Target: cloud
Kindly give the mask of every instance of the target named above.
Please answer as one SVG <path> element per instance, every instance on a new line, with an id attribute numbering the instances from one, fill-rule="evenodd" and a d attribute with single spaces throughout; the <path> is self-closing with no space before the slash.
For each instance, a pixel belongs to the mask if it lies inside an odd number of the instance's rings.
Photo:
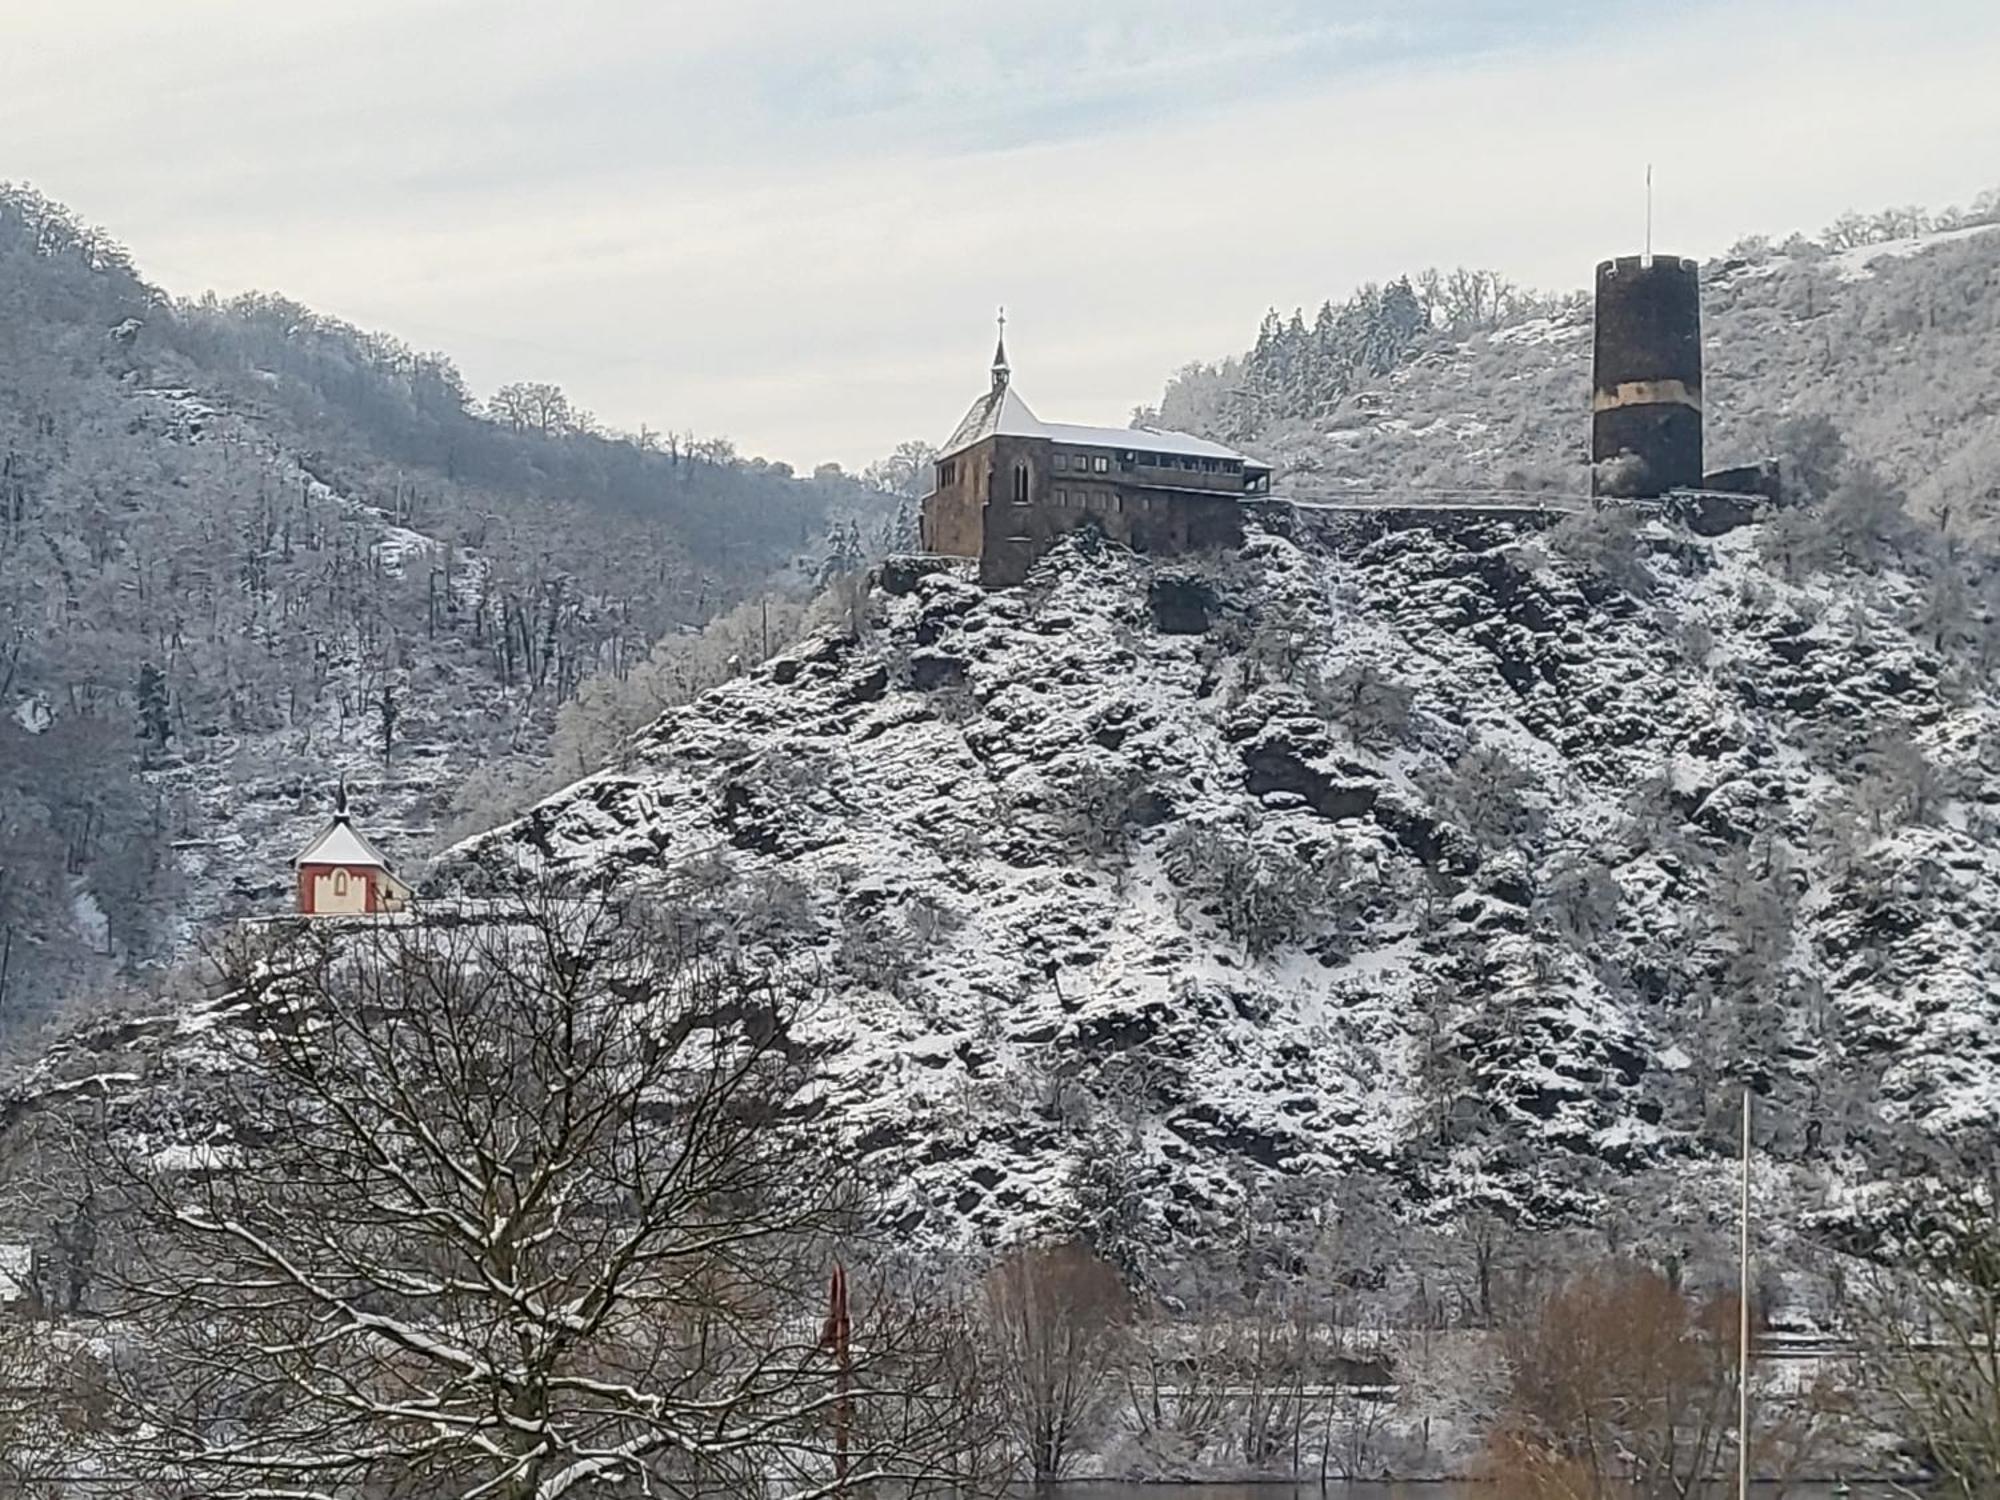
<path id="1" fill-rule="evenodd" d="M 1580 285 L 1595 259 L 1638 238 L 1644 162 L 1656 163 L 1661 248 L 1709 254 L 1743 232 L 1817 226 L 1845 207 L 1969 198 L 2000 159 L 2000 18 L 1961 0 L 1897 9 L 1840 0 L 1638 5 L 1419 0 L 1405 5 L 1112 0 L 978 7 L 897 0 L 713 5 L 596 0 L 556 7 L 446 0 L 348 0 L 339 6 L 14 0 L 16 44 L 0 64 L 0 172 L 27 177 L 131 242 L 142 265 L 176 291 L 275 286 L 328 311 L 454 353 L 478 388 L 521 376 L 557 379 L 608 420 L 718 432 L 793 462 L 863 461 L 915 433 L 941 434 L 983 380 L 993 303 L 1006 300 L 1022 387 L 1048 416 L 1115 421 L 1185 359 L 1243 347 L 1265 305 L 1290 308 L 1429 262 L 1489 263 L 1528 283 Z"/>

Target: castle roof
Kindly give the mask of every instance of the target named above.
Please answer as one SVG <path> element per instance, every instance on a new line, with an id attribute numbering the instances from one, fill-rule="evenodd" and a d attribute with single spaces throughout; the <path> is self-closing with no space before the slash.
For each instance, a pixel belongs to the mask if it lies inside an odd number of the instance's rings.
<path id="1" fill-rule="evenodd" d="M 354 867 L 373 867 L 389 871 L 390 863 L 358 830 L 354 829 L 344 812 L 339 812 L 328 824 L 295 858 L 294 865 L 321 864 Z"/>
<path id="2" fill-rule="evenodd" d="M 994 389 L 976 400 L 939 453 L 945 459 L 993 436 L 1033 437 L 1077 446 L 1149 451 L 1191 457 L 1238 461 L 1253 469 L 1262 470 L 1269 466 L 1226 446 L 1189 434 L 1149 427 L 1131 428 L 1100 427 L 1040 421 L 1009 383 L 997 383 Z"/>

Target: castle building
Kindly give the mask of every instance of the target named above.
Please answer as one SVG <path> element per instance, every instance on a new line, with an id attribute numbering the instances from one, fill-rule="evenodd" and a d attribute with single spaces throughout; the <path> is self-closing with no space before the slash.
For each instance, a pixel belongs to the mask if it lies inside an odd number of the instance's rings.
<path id="1" fill-rule="evenodd" d="M 991 371 L 990 389 L 976 400 L 937 456 L 932 492 L 921 501 L 921 537 L 926 552 L 979 559 L 981 584 L 1000 588 L 1022 582 L 1032 564 L 1068 533 L 1090 525 L 1134 551 L 1168 554 L 1241 543 L 1243 501 L 1269 495 L 1271 467 L 1223 445 L 1190 435 L 1150 428 L 1092 427 L 1041 421 L 1014 388 L 1004 346 L 1004 323 Z"/>
<path id="2" fill-rule="evenodd" d="M 385 856 L 350 823 L 344 788 L 337 794 L 334 817 L 295 858 L 298 911 L 307 916 L 363 915 L 393 912 L 403 909 L 412 895 L 411 888 L 397 877 Z"/>

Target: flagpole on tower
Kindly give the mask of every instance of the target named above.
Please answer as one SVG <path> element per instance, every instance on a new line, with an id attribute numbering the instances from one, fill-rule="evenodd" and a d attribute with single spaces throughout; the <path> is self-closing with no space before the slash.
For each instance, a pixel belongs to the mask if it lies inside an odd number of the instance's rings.
<path id="1" fill-rule="evenodd" d="M 1646 210 L 1644 256 L 1644 263 L 1650 265 L 1653 258 L 1652 250 L 1653 234 L 1653 165 L 1649 162 L 1646 168 Z"/>

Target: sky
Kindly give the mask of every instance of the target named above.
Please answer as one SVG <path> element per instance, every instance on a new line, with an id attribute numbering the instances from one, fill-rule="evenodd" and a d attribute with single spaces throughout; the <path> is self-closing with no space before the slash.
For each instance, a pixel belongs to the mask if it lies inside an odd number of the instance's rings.
<path id="1" fill-rule="evenodd" d="M 910 437 L 939 441 L 986 382 L 996 305 L 1005 303 L 1016 386 L 1047 419 L 1120 424 L 1182 364 L 1244 349 L 1267 306 L 1289 311 L 1425 265 L 1479 264 L 1547 290 L 1584 286 L 1597 259 L 1640 247 L 1651 162 L 1657 249 L 1705 257 L 1747 233 L 1816 229 L 1847 208 L 1963 204 L 2000 182 L 2000 15 L 1994 0 L 1297 0 L 540 0 L 0 0 L 0 180 L 27 181 L 127 243 L 148 278 L 179 295 L 266 289 L 454 358 L 477 393 L 513 379 L 551 379 L 607 423 L 729 436 L 748 454 L 857 467 Z"/>

